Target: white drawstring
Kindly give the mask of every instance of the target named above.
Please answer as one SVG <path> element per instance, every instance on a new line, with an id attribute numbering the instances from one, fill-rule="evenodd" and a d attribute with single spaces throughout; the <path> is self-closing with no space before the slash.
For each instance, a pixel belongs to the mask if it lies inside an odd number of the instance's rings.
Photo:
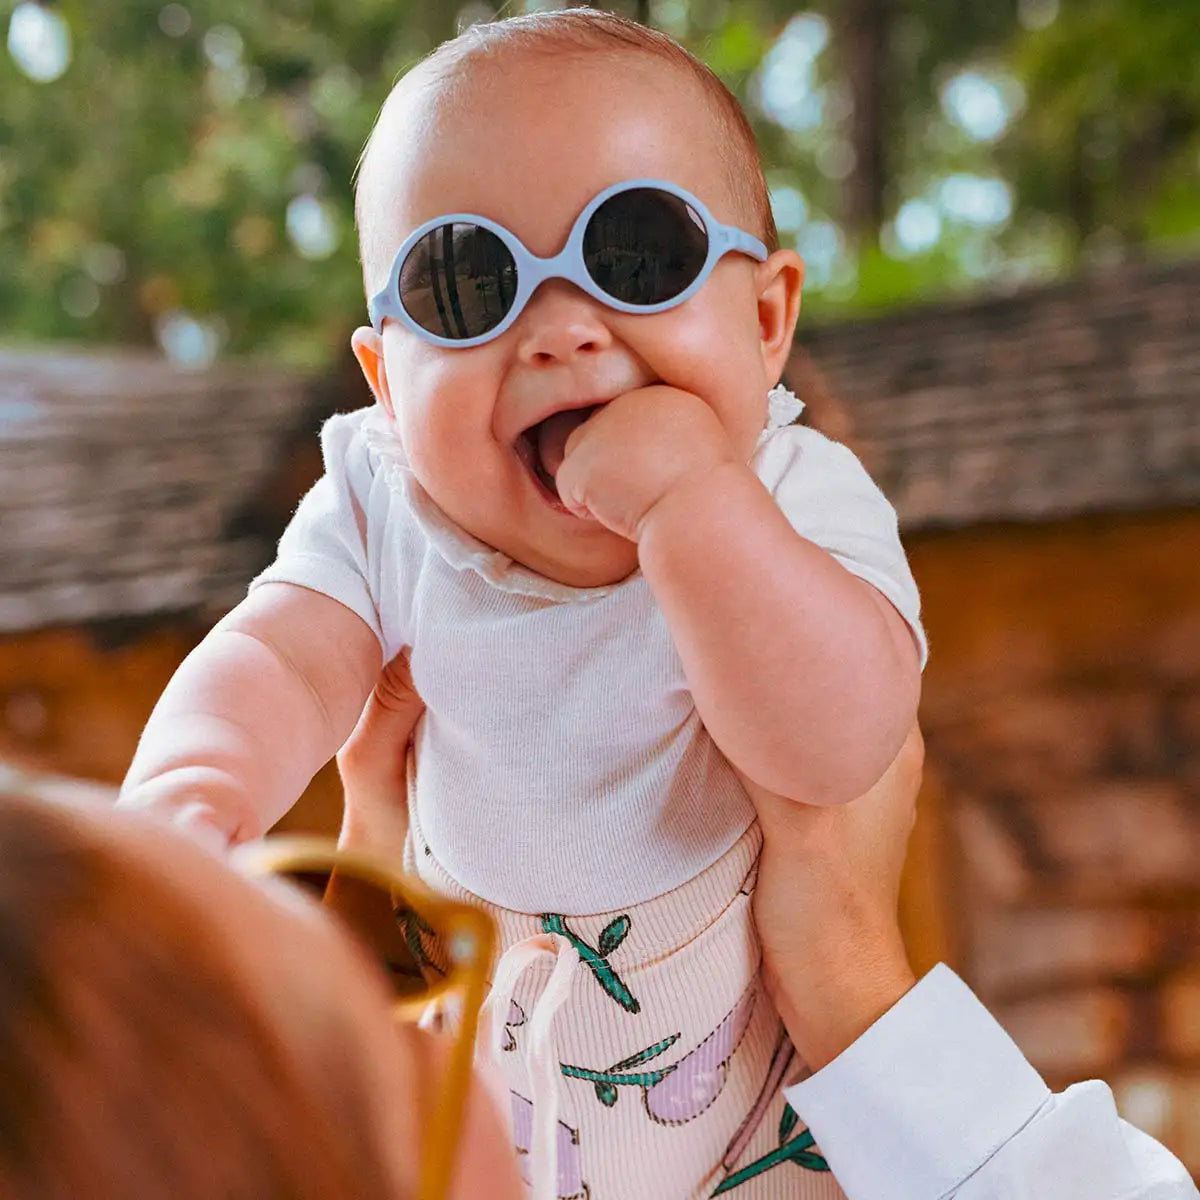
<path id="1" fill-rule="evenodd" d="M 559 1066 L 551 1035 L 554 1018 L 570 994 L 574 970 L 579 964 L 579 955 L 569 941 L 556 934 L 541 933 L 514 944 L 500 957 L 491 990 L 484 1005 L 480 1027 L 480 1052 L 485 1048 L 496 1059 L 502 1051 L 504 1028 L 517 983 L 530 965 L 548 955 L 554 959 L 553 971 L 526 1021 L 527 1042 L 525 1059 L 532 1092 L 532 1130 L 529 1166 L 533 1200 L 558 1200 L 558 1159 Z"/>

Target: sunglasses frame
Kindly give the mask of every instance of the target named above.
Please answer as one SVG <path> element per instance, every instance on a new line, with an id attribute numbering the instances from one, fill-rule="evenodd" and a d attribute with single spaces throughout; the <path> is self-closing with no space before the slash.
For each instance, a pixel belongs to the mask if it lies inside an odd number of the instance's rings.
<path id="1" fill-rule="evenodd" d="M 445 947 L 450 966 L 444 978 L 431 984 L 427 993 L 395 999 L 391 1009 L 396 1020 L 414 1023 L 454 994 L 462 996 L 461 1024 L 453 1043 L 443 1085 L 426 1126 L 420 1171 L 419 1200 L 443 1200 L 448 1191 L 462 1125 L 463 1111 L 471 1075 L 478 1018 L 487 989 L 487 974 L 495 946 L 495 929 L 489 916 L 480 909 L 436 894 L 380 856 L 359 850 L 339 848 L 333 840 L 320 837 L 278 834 L 238 846 L 231 853 L 231 863 L 247 877 L 274 877 L 288 883 L 287 875 L 327 871 L 332 882 L 338 873 L 381 889 L 404 902 L 438 934 Z M 311 896 L 299 883 L 292 884 L 302 895 Z"/>
<path id="2" fill-rule="evenodd" d="M 662 312 L 684 303 L 702 286 L 721 257 L 730 252 L 742 253 L 761 262 L 769 256 L 763 241 L 742 229 L 718 222 L 698 198 L 670 181 L 646 178 L 619 182 L 599 192 L 577 217 L 562 251 L 545 259 L 531 253 L 512 232 L 489 218 L 467 213 L 445 214 L 423 223 L 405 239 L 394 258 L 386 285 L 371 299 L 368 309 L 373 328 L 381 333 L 385 319 L 392 318 L 423 339 L 439 347 L 465 349 L 499 338 L 517 319 L 535 290 L 549 279 L 565 279 L 606 306 L 622 313 L 646 315 Z M 600 207 L 612 197 L 631 190 L 659 190 L 687 203 L 703 224 L 709 245 L 706 259 L 693 281 L 677 295 L 656 304 L 639 305 L 621 301 L 602 290 L 588 274 L 583 255 L 583 243 L 588 222 Z M 422 327 L 405 310 L 399 292 L 399 278 L 408 255 L 427 234 L 446 224 L 473 224 L 492 232 L 512 254 L 517 276 L 517 289 L 509 310 L 497 324 L 483 334 L 462 339 L 446 338 Z"/>

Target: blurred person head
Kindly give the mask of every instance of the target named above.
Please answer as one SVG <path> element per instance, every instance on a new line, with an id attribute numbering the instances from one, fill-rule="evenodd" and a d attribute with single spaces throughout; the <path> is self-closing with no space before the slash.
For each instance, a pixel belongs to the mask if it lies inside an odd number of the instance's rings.
<path id="1" fill-rule="evenodd" d="M 0 1199 L 32 1200 L 244 1197 L 248 1200 L 400 1200 L 417 1195 L 420 1113 L 443 1055 L 429 1034 L 393 1023 L 383 977 L 328 915 L 279 882 L 252 884 L 174 832 L 129 815 L 87 811 L 14 796 L 0 798 Z M 456 1195 L 517 1196 L 511 1150 L 491 1107 L 478 1095 L 468 1102 Z"/>
<path id="2" fill-rule="evenodd" d="M 651 313 L 619 312 L 562 278 L 542 282 L 512 325 L 488 342 L 461 348 L 434 344 L 395 318 L 355 331 L 353 347 L 375 396 L 392 421 L 413 475 L 442 511 L 473 536 L 550 579 L 581 588 L 615 582 L 637 566 L 636 544 L 554 503 L 552 472 L 538 470 L 539 430 L 550 415 L 587 411 L 627 392 L 659 382 L 693 393 L 710 405 L 739 455 L 748 460 L 767 419 L 767 393 L 783 372 L 799 305 L 804 265 L 793 250 L 779 250 L 757 147 L 744 111 L 714 73 L 667 36 L 606 12 L 581 8 L 516 17 L 472 27 L 445 43 L 402 78 L 384 104 L 360 164 L 355 204 L 367 297 L 384 288 L 404 240 L 427 221 L 454 213 L 474 214 L 500 224 L 540 258 L 558 254 L 587 204 L 612 185 L 640 179 L 664 180 L 692 194 L 719 222 L 758 237 L 770 254 L 764 263 L 744 253 L 725 253 L 699 289 L 675 307 Z"/>

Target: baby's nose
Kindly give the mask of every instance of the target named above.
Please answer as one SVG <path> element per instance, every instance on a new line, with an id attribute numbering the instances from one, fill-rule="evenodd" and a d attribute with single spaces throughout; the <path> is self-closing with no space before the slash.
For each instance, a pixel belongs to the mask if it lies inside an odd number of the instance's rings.
<path id="1" fill-rule="evenodd" d="M 595 353 L 609 347 L 613 340 L 601 307 L 577 287 L 563 280 L 549 280 L 536 290 L 517 324 L 517 354 L 522 361 L 536 365 L 567 361 L 577 355 Z"/>

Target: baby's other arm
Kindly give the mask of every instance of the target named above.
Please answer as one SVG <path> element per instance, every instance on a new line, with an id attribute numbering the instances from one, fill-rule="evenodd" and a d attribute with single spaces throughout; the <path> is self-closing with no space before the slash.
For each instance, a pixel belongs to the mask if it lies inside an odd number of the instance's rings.
<path id="1" fill-rule="evenodd" d="M 918 648 L 908 625 L 884 595 L 843 567 L 822 548 L 798 534 L 751 468 L 730 461 L 673 489 L 645 516 L 639 538 L 639 562 L 664 612 L 700 714 L 711 736 L 736 768 L 764 788 L 815 804 L 842 803 L 866 792 L 896 756 L 916 716 L 920 676 Z"/>
<path id="2" fill-rule="evenodd" d="M 352 729 L 379 674 L 382 656 L 376 636 L 360 617 L 338 602 L 315 591 L 283 582 L 260 585 L 216 626 L 180 666 L 154 708 L 120 792 L 119 806 L 154 811 L 224 847 L 258 837 L 292 806 L 317 770 L 334 755 Z"/>
<path id="3" fill-rule="evenodd" d="M 866 792 L 895 757 L 916 715 L 920 660 L 914 635 L 888 599 L 822 547 L 842 543 L 839 554 L 848 563 L 863 563 L 866 578 L 880 549 L 908 574 L 895 534 L 895 515 L 851 453 L 814 433 L 810 451 L 794 454 L 773 493 L 735 449 L 715 409 L 692 393 L 657 383 L 626 393 L 604 406 L 570 434 L 556 479 L 565 506 L 638 543 L 639 564 L 665 615 L 701 717 L 720 749 L 738 770 L 771 792 L 818 804 L 846 802 Z"/>

